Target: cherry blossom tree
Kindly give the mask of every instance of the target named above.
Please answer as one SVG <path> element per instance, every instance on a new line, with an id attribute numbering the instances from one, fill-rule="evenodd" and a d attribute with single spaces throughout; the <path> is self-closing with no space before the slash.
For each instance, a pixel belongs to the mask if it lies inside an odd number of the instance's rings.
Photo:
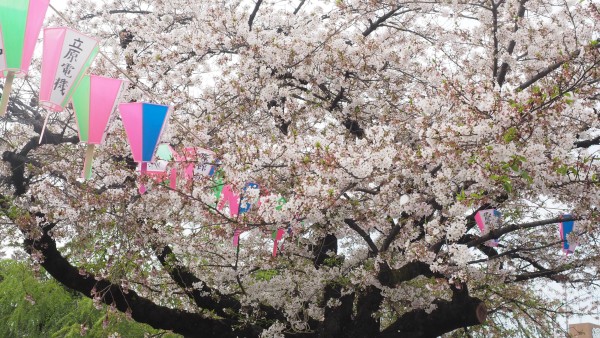
<path id="1" fill-rule="evenodd" d="M 529 334 L 548 336 L 558 328 L 559 315 L 574 311 L 538 289 L 550 281 L 593 287 L 598 271 L 600 180 L 598 169 L 600 70 L 599 38 L 600 6 L 592 0 L 370 1 L 363 0 L 289 1 L 80 0 L 71 2 L 50 24 L 66 25 L 102 39 L 101 52 L 90 71 L 131 80 L 123 101 L 153 101 L 174 106 L 163 141 L 181 153 L 186 146 L 214 150 L 217 175 L 181 178 L 174 189 L 136 172 L 122 124 L 115 112 L 104 145 L 97 150 L 91 181 L 80 180 L 84 147 L 79 144 L 72 110 L 52 115 L 39 145 L 44 113 L 36 104 L 39 79 L 35 60 L 29 78 L 16 82 L 6 118 L 2 118 L 0 181 L 0 237 L 21 243 L 36 268 L 41 266 L 63 285 L 153 327 L 195 337 L 433 337 L 457 330 L 480 336 Z M 557 223 L 574 219 L 578 229 L 567 240 L 580 243 L 574 254 L 564 257 Z M 478 210 L 498 209 L 503 221 L 485 235 L 478 230 L 474 217 Z M 225 183 L 250 209 L 236 214 L 233 200 L 222 209 L 214 193 Z M 274 258 L 271 231 L 284 230 Z M 233 236 L 243 229 L 238 246 L 231 245 Z M 141 182 L 149 188 L 142 196 L 137 189 Z M 243 189 L 251 181 L 260 188 Z M 498 247 L 485 245 L 496 238 Z"/>

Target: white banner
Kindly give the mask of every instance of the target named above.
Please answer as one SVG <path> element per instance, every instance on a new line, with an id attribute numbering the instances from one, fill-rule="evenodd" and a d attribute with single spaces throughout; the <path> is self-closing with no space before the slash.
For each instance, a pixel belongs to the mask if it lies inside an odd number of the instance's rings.
<path id="1" fill-rule="evenodd" d="M 61 106 L 66 96 L 67 96 L 77 77 L 87 62 L 97 43 L 95 40 L 72 30 L 67 30 L 61 51 L 60 57 L 57 66 L 56 74 L 53 83 L 50 101 Z"/>

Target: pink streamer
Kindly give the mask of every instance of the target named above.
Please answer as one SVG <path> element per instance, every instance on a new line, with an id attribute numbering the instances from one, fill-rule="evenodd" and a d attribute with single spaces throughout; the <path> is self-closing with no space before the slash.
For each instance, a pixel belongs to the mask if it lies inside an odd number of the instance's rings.
<path id="1" fill-rule="evenodd" d="M 234 231 L 233 244 L 234 247 L 238 247 L 239 245 L 239 238 L 241 233 L 243 233 L 243 230 L 239 229 L 235 229 Z"/>
<path id="2" fill-rule="evenodd" d="M 274 244 L 272 256 L 276 258 L 278 246 L 278 242 L 282 239 L 285 231 L 283 230 L 285 229 L 278 229 L 274 240 Z"/>
<path id="3" fill-rule="evenodd" d="M 147 190 L 145 186 L 141 181 L 144 175 L 145 176 L 147 172 L 147 163 L 145 162 L 141 162 L 141 166 L 140 170 L 141 174 L 140 177 L 140 184 L 138 189 L 139 193 L 143 195 Z"/>
<path id="4" fill-rule="evenodd" d="M 170 188 L 174 190 L 176 189 L 177 176 L 177 172 L 176 168 L 172 168 L 170 172 L 170 179 L 169 177 L 170 183 Z"/>

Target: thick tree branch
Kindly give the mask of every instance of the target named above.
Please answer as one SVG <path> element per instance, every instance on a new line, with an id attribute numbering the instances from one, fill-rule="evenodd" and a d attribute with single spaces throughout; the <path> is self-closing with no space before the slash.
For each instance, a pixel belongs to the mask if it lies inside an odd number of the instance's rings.
<path id="1" fill-rule="evenodd" d="M 301 0 L 301 1 L 297 7 L 295 9 L 293 13 L 295 15 L 299 12 L 301 8 L 304 4 L 306 0 Z"/>
<path id="2" fill-rule="evenodd" d="M 385 21 L 394 16 L 397 11 L 401 8 L 401 6 L 397 6 L 391 10 L 387 13 L 380 17 L 374 22 L 370 22 L 370 23 L 369 27 L 361 34 L 365 37 L 369 35 L 382 25 Z"/>
<path id="3" fill-rule="evenodd" d="M 546 277 L 558 281 L 558 280 L 551 278 L 553 276 L 565 271 L 572 269 L 574 267 L 568 264 L 566 265 L 560 266 L 553 269 L 547 270 L 549 269 L 540 270 L 532 272 L 525 273 L 518 275 L 513 279 L 507 280 L 507 283 L 516 282 L 520 282 L 537 278 Z"/>
<path id="4" fill-rule="evenodd" d="M 489 233 L 478 238 L 465 243 L 468 247 L 473 247 L 483 243 L 488 240 L 498 238 L 503 235 L 512 232 L 519 230 L 537 227 L 545 225 L 559 223 L 564 221 L 579 220 L 579 218 L 575 217 L 559 217 L 551 219 L 519 224 L 515 224 L 492 230 Z"/>
<path id="5" fill-rule="evenodd" d="M 313 263 L 316 268 L 319 268 L 329 256 L 327 252 L 332 252 L 337 255 L 337 237 L 332 234 L 328 234 L 320 240 L 318 244 L 313 246 L 312 248 L 314 259 Z"/>
<path id="6" fill-rule="evenodd" d="M 108 13 L 111 14 L 143 14 L 143 15 L 152 13 L 151 11 L 141 10 L 131 10 L 122 9 L 118 10 L 109 10 Z M 81 17 L 80 20 L 87 20 L 102 15 L 102 13 L 92 13 Z"/>
<path id="7" fill-rule="evenodd" d="M 383 298 L 379 289 L 373 286 L 365 287 L 365 290 L 359 294 L 356 304 L 356 314 L 354 317 L 354 323 L 357 323 L 347 332 L 347 337 L 376 337 L 380 332 L 381 321 L 380 316 L 372 316 L 379 311 Z"/>
<path id="8" fill-rule="evenodd" d="M 11 176 L 10 183 L 15 187 L 15 195 L 21 195 L 26 192 L 29 179 L 25 177 L 25 168 L 27 163 L 35 163 L 27 157 L 30 151 L 35 149 L 44 144 L 50 144 L 71 143 L 75 144 L 79 142 L 78 136 L 74 136 L 66 138 L 61 134 L 53 133 L 48 130 L 47 129 L 40 145 L 37 137 L 32 137 L 23 147 L 20 152 L 5 151 L 2 155 L 2 160 L 10 164 L 11 170 Z"/>
<path id="9" fill-rule="evenodd" d="M 257 0 L 257 1 L 253 10 L 250 16 L 249 17 L 248 24 L 249 26 L 249 30 L 252 30 L 253 23 L 256 16 L 261 5 L 263 1 L 264 0 Z"/>
<path id="10" fill-rule="evenodd" d="M 372 240 L 368 233 L 361 228 L 354 220 L 350 219 L 346 219 L 344 220 L 346 224 L 363 238 L 369 247 L 372 254 L 377 254 L 379 250 Z"/>
<path id="11" fill-rule="evenodd" d="M 119 311 L 130 314 L 135 321 L 148 324 L 157 329 L 170 330 L 182 334 L 187 337 L 237 337 L 242 336 L 257 337 L 259 333 L 244 329 L 234 328 L 234 321 L 223 319 L 214 319 L 204 318 L 200 314 L 177 310 L 158 305 L 146 298 L 139 296 L 134 290 L 125 290 L 120 286 L 107 280 L 82 271 L 69 263 L 58 250 L 54 240 L 45 228 L 40 238 L 34 238 L 32 233 L 24 232 L 25 237 L 24 246 L 29 254 L 39 253 L 43 258 L 41 264 L 48 273 L 65 286 L 79 292 L 89 298 L 95 298 L 108 305 L 114 306 Z"/>
<path id="12" fill-rule="evenodd" d="M 439 300 L 433 303 L 438 307 L 429 314 L 422 310 L 413 310 L 402 315 L 398 320 L 382 331 L 379 337 L 384 338 L 397 338 L 401 337 L 420 338 L 426 338 L 437 337 L 445 333 L 461 328 L 478 325 L 484 322 L 487 316 L 487 309 L 484 303 L 478 298 L 467 297 L 464 299 L 449 301 Z"/>
<path id="13" fill-rule="evenodd" d="M 202 308 L 212 310 L 218 315 L 225 318 L 231 317 L 232 312 L 239 311 L 241 304 L 235 299 L 221 294 L 216 290 L 210 288 L 186 268 L 178 263 L 173 252 L 169 246 L 165 246 L 157 252 L 157 257 L 159 261 L 179 287 L 181 287 L 188 296 L 193 299 L 196 305 Z M 194 284 L 202 284 L 201 288 L 194 287 Z"/>
<path id="14" fill-rule="evenodd" d="M 157 257 L 162 265 L 167 271 L 171 277 L 195 303 L 199 307 L 205 309 L 212 310 L 218 315 L 225 318 L 233 318 L 239 316 L 239 311 L 242 307 L 240 302 L 236 299 L 230 296 L 224 295 L 217 290 L 212 289 L 196 276 L 188 269 L 180 264 L 169 246 L 164 246 L 157 252 Z M 259 308 L 269 318 L 285 322 L 286 318 L 281 312 L 269 306 L 265 306 L 261 304 Z M 194 285 L 202 284 L 201 288 L 194 287 Z"/>
<path id="15" fill-rule="evenodd" d="M 516 91 L 520 91 L 525 89 L 546 76 L 555 70 L 559 68 L 564 64 L 573 60 L 580 55 L 580 50 L 575 50 L 566 58 L 562 60 L 554 62 L 554 63 L 541 70 L 535 75 L 530 78 L 526 81 L 519 85 L 516 89 Z M 592 48 L 596 49 L 600 48 L 600 44 L 597 44 L 591 47 Z"/>
<path id="16" fill-rule="evenodd" d="M 594 138 L 589 140 L 577 141 L 574 144 L 576 148 L 587 148 L 594 145 L 600 145 L 600 136 L 598 136 Z"/>
<path id="17" fill-rule="evenodd" d="M 398 269 L 391 269 L 387 263 L 381 263 L 379 266 L 380 270 L 378 274 L 378 278 L 382 285 L 390 287 L 394 287 L 403 282 L 409 281 L 420 276 L 431 277 L 445 277 L 441 274 L 432 272 L 428 264 L 417 261 L 413 261 Z"/>
<path id="18" fill-rule="evenodd" d="M 355 295 L 353 293 L 342 295 L 340 285 L 331 283 L 325 286 L 323 302 L 321 305 L 325 307 L 324 320 L 319 332 L 319 338 L 335 338 L 345 336 L 344 334 L 353 323 L 352 319 L 353 307 Z M 327 302 L 333 299 L 338 299 L 341 304 L 338 306 L 328 306 Z"/>
<path id="19" fill-rule="evenodd" d="M 503 62 L 498 72 L 497 78 L 497 82 L 500 87 L 504 84 L 505 79 L 507 71 L 509 66 L 507 62 Z M 517 21 L 524 17 L 525 11 L 525 4 L 528 0 L 521 0 L 519 4 L 519 8 L 517 14 Z M 516 41 L 512 39 L 509 43 L 507 50 L 508 55 L 512 55 L 513 52 L 516 45 Z M 515 25 L 512 32 L 516 32 L 519 29 L 518 22 L 515 22 Z"/>

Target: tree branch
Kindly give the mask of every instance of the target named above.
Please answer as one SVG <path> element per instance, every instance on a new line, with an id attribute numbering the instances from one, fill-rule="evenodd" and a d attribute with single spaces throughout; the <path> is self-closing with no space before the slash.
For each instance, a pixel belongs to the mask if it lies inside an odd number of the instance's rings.
<path id="1" fill-rule="evenodd" d="M 69 288 L 79 292 L 88 298 L 97 299 L 108 305 L 114 306 L 119 312 L 129 313 L 135 321 L 148 324 L 157 329 L 169 330 L 190 337 L 237 337 L 241 336 L 258 337 L 258 332 L 252 331 L 248 328 L 242 329 L 234 326 L 235 322 L 227 319 L 213 319 L 205 318 L 199 314 L 165 307 L 154 303 L 148 299 L 140 296 L 134 290 L 125 290 L 120 286 L 107 280 L 82 271 L 69 263 L 57 249 L 55 240 L 50 236 L 46 228 L 39 238 L 32 237 L 33 234 L 22 230 L 25 236 L 24 245 L 25 249 L 30 255 L 39 252 L 43 258 L 41 264 L 50 275 L 62 284 Z"/>
<path id="2" fill-rule="evenodd" d="M 253 10 L 250 16 L 248 22 L 250 32 L 252 30 L 253 22 L 257 14 L 261 4 L 262 4 L 263 0 L 257 0 L 257 1 Z"/>
<path id="3" fill-rule="evenodd" d="M 347 225 L 361 236 L 365 241 L 368 245 L 372 254 L 377 254 L 379 250 L 370 237 L 368 233 L 361 228 L 354 220 L 350 219 L 345 219 L 344 221 Z"/>
<path id="4" fill-rule="evenodd" d="M 421 338 L 437 337 L 447 332 L 460 328 L 478 325 L 484 322 L 487 316 L 487 309 L 484 303 L 480 299 L 466 296 L 466 298 L 452 301 L 440 300 L 433 303 L 438 307 L 429 314 L 423 310 L 419 309 L 408 312 L 404 314 L 395 322 L 381 332 L 379 338 L 396 338 L 400 337 Z"/>
<path id="5" fill-rule="evenodd" d="M 502 86 L 505 80 L 506 74 L 508 70 L 508 66 L 509 66 L 507 62 L 503 62 L 498 73 L 497 78 L 497 82 L 500 87 Z M 524 17 L 525 11 L 525 4 L 528 0 L 521 0 L 519 6 L 517 14 L 517 20 Z M 516 40 L 511 40 L 508 46 L 507 51 L 510 56 L 513 52 L 516 45 Z M 513 29 L 513 33 L 517 31 L 519 27 L 516 21 Z"/>
<path id="6" fill-rule="evenodd" d="M 221 294 L 220 292 L 209 287 L 201 280 L 185 267 L 178 262 L 172 250 L 169 246 L 165 246 L 157 252 L 157 258 L 178 286 L 182 288 L 188 297 L 194 300 L 195 304 L 201 308 L 212 310 L 218 315 L 225 318 L 231 318 L 239 316 L 239 311 L 242 307 L 240 302 L 236 299 L 226 295 Z M 265 306 L 261 304 L 259 308 L 270 318 L 283 322 L 287 319 L 281 312 L 269 306 Z M 194 284 L 202 284 L 201 288 L 193 287 Z"/>
<path id="7" fill-rule="evenodd" d="M 369 26 L 362 34 L 365 38 L 378 28 L 387 20 L 395 14 L 401 7 L 402 6 L 398 6 L 394 8 L 389 12 L 378 18 L 375 22 L 371 22 Z"/>
<path id="8" fill-rule="evenodd" d="M 293 13 L 295 15 L 296 15 L 304 4 L 305 2 L 305 0 L 301 0 L 300 4 L 297 6 Z"/>
<path id="9" fill-rule="evenodd" d="M 379 268 L 378 278 L 382 285 L 390 287 L 394 287 L 403 282 L 409 281 L 420 276 L 431 277 L 445 277 L 441 274 L 432 272 L 428 264 L 417 261 L 413 261 L 398 269 L 391 269 L 387 263 L 380 263 Z"/>
<path id="10" fill-rule="evenodd" d="M 589 140 L 577 141 L 574 144 L 576 148 L 587 148 L 594 145 L 600 145 L 600 136 L 598 136 L 594 138 Z"/>
<path id="11" fill-rule="evenodd" d="M 231 317 L 231 313 L 226 312 L 226 310 L 237 311 L 241 308 L 241 304 L 236 299 L 220 294 L 217 290 L 213 290 L 204 283 L 178 262 L 169 246 L 165 246 L 157 252 L 157 257 L 159 261 L 179 287 L 181 287 L 188 296 L 193 299 L 196 305 L 202 308 L 212 310 L 221 317 L 227 318 Z M 192 286 L 199 283 L 203 285 L 200 289 Z M 214 293 L 215 297 L 211 296 Z"/>
<path id="12" fill-rule="evenodd" d="M 483 243 L 488 240 L 492 239 L 496 239 L 503 235 L 514 231 L 542 226 L 545 225 L 559 223 L 565 221 L 572 221 L 579 220 L 580 218 L 569 216 L 571 217 L 559 217 L 551 219 L 519 224 L 515 224 L 492 230 L 488 234 L 481 236 L 478 238 L 465 243 L 469 247 L 473 247 Z"/>

